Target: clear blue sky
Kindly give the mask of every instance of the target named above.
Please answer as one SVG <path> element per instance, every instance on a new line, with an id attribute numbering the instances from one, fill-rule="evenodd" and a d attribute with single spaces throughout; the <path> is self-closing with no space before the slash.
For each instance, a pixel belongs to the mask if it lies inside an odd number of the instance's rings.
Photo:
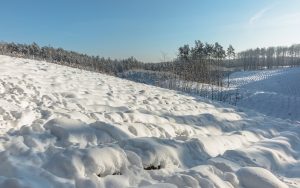
<path id="1" fill-rule="evenodd" d="M 94 55 L 98 55 L 106 57 L 119 58 L 134 56 L 138 59 L 149 62 L 155 62 L 163 59 L 163 53 L 168 60 L 174 57 L 178 47 L 186 43 L 191 44 L 197 39 L 209 42 L 219 41 L 224 47 L 231 43 L 238 51 L 258 46 L 287 45 L 300 42 L 300 0 L 2 0 L 0 12 L 0 40 L 9 42 L 26 43 L 36 42 L 41 45 L 49 45 Z"/>

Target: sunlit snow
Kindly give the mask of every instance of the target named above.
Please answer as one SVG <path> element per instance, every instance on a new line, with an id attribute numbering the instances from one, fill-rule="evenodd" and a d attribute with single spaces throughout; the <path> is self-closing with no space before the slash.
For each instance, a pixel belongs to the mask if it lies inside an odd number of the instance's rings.
<path id="1" fill-rule="evenodd" d="M 300 187 L 300 124 L 263 115 L 252 110 L 209 101 L 204 99 L 181 94 L 173 91 L 136 83 L 97 73 L 89 72 L 44 62 L 0 56 L 0 187 L 21 187 L 40 188 L 61 187 L 72 188 L 121 187 L 199 187 L 207 188 L 214 187 L 226 188 L 239 187 L 249 188 L 254 187 L 266 188 L 273 187 Z M 287 108 L 275 105 L 271 107 L 274 113 L 286 109 L 294 113 L 292 108 Z M 264 88 L 255 92 L 277 92 Z M 295 83 L 285 88 L 293 88 Z"/>

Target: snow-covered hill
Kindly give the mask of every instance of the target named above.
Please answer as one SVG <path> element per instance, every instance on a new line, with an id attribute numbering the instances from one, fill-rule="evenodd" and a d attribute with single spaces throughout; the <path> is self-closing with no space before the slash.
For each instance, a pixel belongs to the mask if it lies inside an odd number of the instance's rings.
<path id="1" fill-rule="evenodd" d="M 218 187 L 223 188 L 230 187 L 266 187 L 300 187 L 300 125 L 282 120 L 267 117 L 254 112 L 235 108 L 159 88 L 136 83 L 101 74 L 88 72 L 43 62 L 0 56 L 0 187 L 30 187 L 34 188 L 67 187 L 85 188 L 102 187 Z"/>
<path id="2" fill-rule="evenodd" d="M 287 119 L 300 122 L 300 70 L 299 66 L 294 68 L 287 68 L 274 70 L 256 71 L 237 72 L 231 75 L 231 86 L 239 88 L 242 97 L 237 105 L 243 107 L 255 110 L 266 115 L 271 116 L 277 118 Z"/>

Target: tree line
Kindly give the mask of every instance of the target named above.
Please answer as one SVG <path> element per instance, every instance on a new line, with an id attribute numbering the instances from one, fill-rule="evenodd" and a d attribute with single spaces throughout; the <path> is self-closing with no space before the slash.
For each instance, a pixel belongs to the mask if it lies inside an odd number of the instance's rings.
<path id="1" fill-rule="evenodd" d="M 300 44 L 296 44 L 288 47 L 278 46 L 280 47 L 275 47 L 261 48 L 251 49 L 241 52 L 237 54 L 237 58 L 235 63 L 230 66 L 242 66 L 244 71 L 245 70 L 249 70 L 270 69 L 288 66 L 299 66 L 300 64 Z"/>
<path id="2" fill-rule="evenodd" d="M 116 75 L 121 72 L 132 69 L 138 69 L 142 67 L 143 63 L 137 60 L 133 57 L 128 58 L 123 60 L 118 60 L 96 56 L 90 56 L 85 54 L 81 54 L 73 51 L 68 51 L 61 48 L 55 48 L 48 46 L 41 47 L 35 43 L 29 44 L 31 45 L 23 44 L 10 43 L 0 42 L 0 54 L 32 59 L 43 60 L 54 63 L 58 64 L 86 70 L 104 73 L 111 75 Z"/>
<path id="3" fill-rule="evenodd" d="M 10 43 L 0 42 L 0 54 L 32 59 L 43 60 L 58 64 L 69 66 L 82 69 L 104 73 L 117 76 L 129 70 L 147 70 L 172 73 L 176 75 L 180 79 L 192 81 L 209 83 L 220 84 L 221 75 L 217 72 L 219 71 L 218 66 L 220 66 L 226 55 L 234 57 L 234 50 L 232 46 L 230 46 L 229 51 L 225 52 L 222 46 L 218 43 L 213 44 L 203 43 L 200 41 L 195 41 L 195 46 L 190 48 L 189 45 L 185 45 L 179 48 L 178 57 L 174 61 L 158 63 L 144 63 L 137 60 L 133 57 L 121 60 L 100 57 L 98 56 L 90 56 L 72 51 L 68 51 L 61 48 L 55 48 L 48 46 L 40 47 L 36 42 L 29 45 L 25 44 Z M 216 78 L 220 79 L 217 81 L 214 79 Z"/>

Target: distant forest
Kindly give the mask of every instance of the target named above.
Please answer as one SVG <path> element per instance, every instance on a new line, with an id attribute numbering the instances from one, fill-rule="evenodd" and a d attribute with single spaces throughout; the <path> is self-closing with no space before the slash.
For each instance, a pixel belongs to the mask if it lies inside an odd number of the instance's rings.
<path id="1" fill-rule="evenodd" d="M 232 45 L 225 49 L 224 47 L 217 42 L 213 44 L 206 43 L 196 40 L 193 46 L 185 45 L 178 48 L 178 54 L 177 58 L 170 62 L 152 63 L 144 63 L 137 60 L 133 57 L 121 60 L 117 60 L 95 56 L 91 56 L 72 51 L 68 51 L 61 48 L 55 48 L 48 46 L 41 47 L 35 43 L 29 45 L 25 44 L 21 44 L 0 42 L 0 54 L 32 59 L 41 60 L 86 70 L 98 72 L 120 77 L 139 82 L 182 91 L 191 93 L 195 93 L 213 100 L 226 101 L 230 97 L 229 103 L 237 103 L 237 91 L 234 92 L 235 97 L 234 102 L 232 102 L 232 93 L 226 93 L 224 87 L 230 87 L 229 77 L 231 72 L 239 70 L 249 70 L 272 69 L 280 67 L 293 66 L 300 66 L 300 44 L 287 47 L 274 47 L 250 49 L 242 52 L 236 53 Z"/>

